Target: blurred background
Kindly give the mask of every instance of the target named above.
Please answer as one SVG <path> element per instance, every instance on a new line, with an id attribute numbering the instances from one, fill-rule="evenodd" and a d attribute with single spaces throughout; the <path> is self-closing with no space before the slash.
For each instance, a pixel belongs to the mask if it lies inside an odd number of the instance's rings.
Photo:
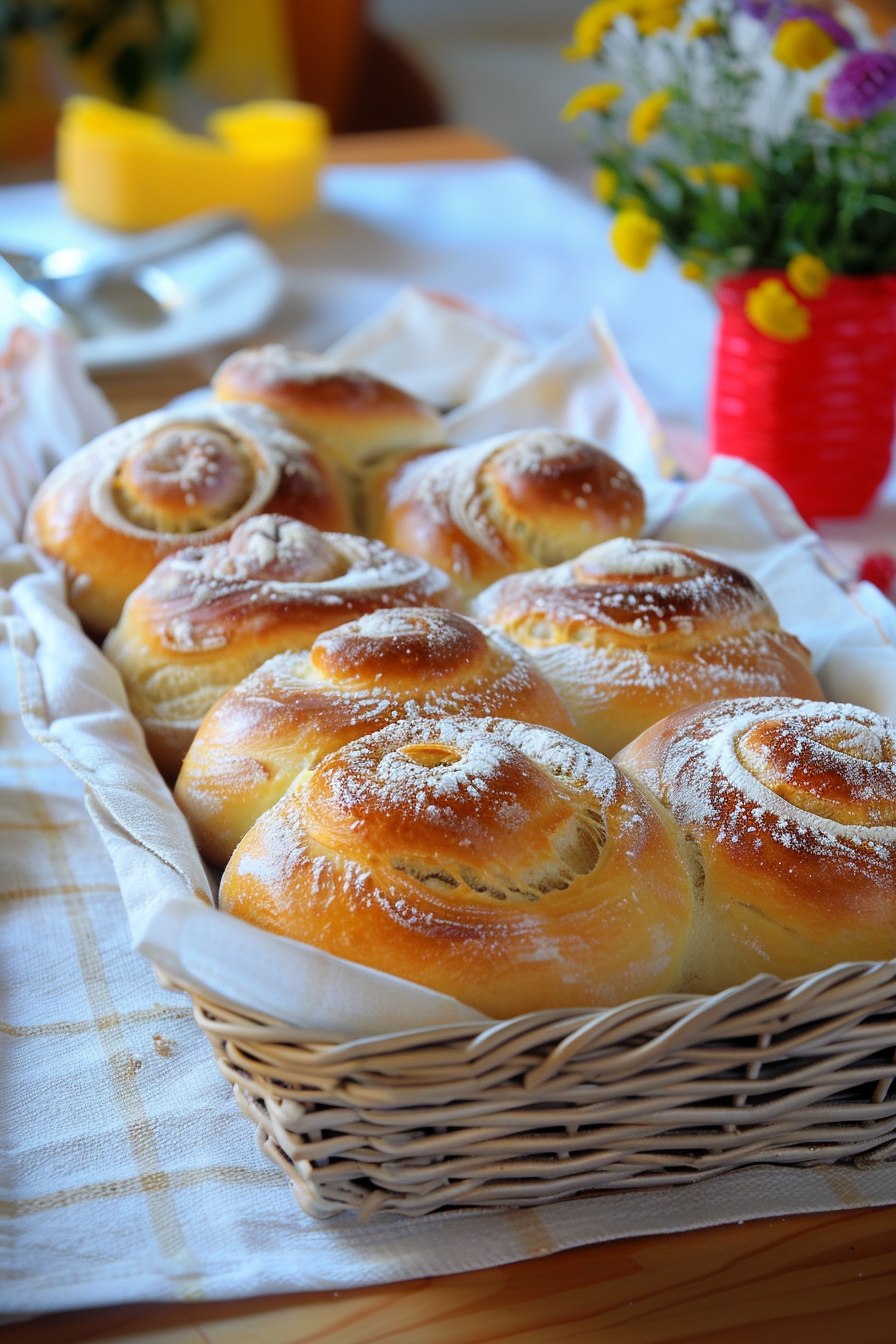
<path id="1" fill-rule="evenodd" d="M 185 130 L 198 130 L 211 108 L 255 98 L 299 96 L 326 108 L 336 133 L 358 133 L 449 124 L 473 125 L 514 149 L 562 171 L 581 166 L 582 153 L 556 114 L 582 81 L 581 67 L 564 62 L 561 53 L 583 0 L 251 0 L 19 0 L 8 0 L 0 5 L 0 160 L 7 176 L 46 175 L 60 102 L 73 91 L 99 94 L 145 110 L 164 112 Z M 896 0 L 868 0 L 864 6 L 881 33 L 896 22 Z"/>

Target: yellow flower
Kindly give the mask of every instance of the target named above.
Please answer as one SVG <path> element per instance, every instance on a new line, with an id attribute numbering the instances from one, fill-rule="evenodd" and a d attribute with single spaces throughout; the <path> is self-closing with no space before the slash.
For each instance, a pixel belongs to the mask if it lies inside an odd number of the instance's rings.
<path id="1" fill-rule="evenodd" d="M 607 82 L 593 84 L 578 91 L 566 104 L 559 115 L 566 121 L 572 121 L 586 111 L 601 112 L 607 111 L 624 93 L 623 85 Z"/>
<path id="2" fill-rule="evenodd" d="M 642 270 L 647 266 L 662 235 L 661 225 L 641 210 L 624 209 L 617 215 L 610 230 L 610 240 L 617 257 L 627 266 L 635 270 Z"/>
<path id="3" fill-rule="evenodd" d="M 787 342 L 796 342 L 806 338 L 810 330 L 810 313 L 785 286 L 779 279 L 769 278 L 747 292 L 745 303 L 745 313 L 752 325 L 763 334 L 771 338 Z"/>
<path id="4" fill-rule="evenodd" d="M 570 60 L 583 60 L 594 56 L 600 51 L 604 38 L 621 15 L 629 15 L 635 23 L 640 33 L 646 35 L 665 28 L 674 28 L 678 22 L 682 0 L 598 0 L 580 15 L 574 27 L 572 45 L 564 50 L 564 56 Z"/>
<path id="5" fill-rule="evenodd" d="M 718 35 L 722 31 L 721 26 L 716 18 L 712 16 L 705 16 L 696 20 L 693 24 L 688 35 L 691 40 Z"/>
<path id="6" fill-rule="evenodd" d="M 697 282 L 701 281 L 705 275 L 705 268 L 695 261 L 691 260 L 687 260 L 680 266 L 680 275 L 687 280 Z"/>
<path id="7" fill-rule="evenodd" d="M 606 204 L 611 203 L 618 187 L 618 176 L 613 170 L 606 167 L 600 167 L 594 172 L 592 180 L 593 191 L 598 200 Z"/>
<path id="8" fill-rule="evenodd" d="M 742 166 L 725 162 L 717 162 L 707 166 L 695 165 L 690 166 L 685 169 L 685 176 L 696 185 L 703 185 L 711 179 L 717 186 L 727 186 L 741 188 L 747 188 L 753 185 L 754 181 L 753 177 L 749 170 Z"/>
<path id="9" fill-rule="evenodd" d="M 630 12 L 631 3 L 624 0 L 598 0 L 579 15 L 574 27 L 572 46 L 564 50 L 564 56 L 570 60 L 583 60 L 592 57 L 600 51 L 604 37 L 621 14 Z"/>
<path id="10" fill-rule="evenodd" d="M 672 95 L 668 90 L 658 90 L 639 101 L 631 111 L 628 123 L 628 133 L 631 140 L 638 145 L 645 143 L 660 125 L 665 109 L 671 101 Z"/>
<path id="11" fill-rule="evenodd" d="M 830 281 L 830 273 L 824 262 L 819 258 L 807 253 L 802 253 L 791 259 L 786 268 L 787 278 L 791 286 L 801 298 L 809 300 L 824 297 Z"/>
<path id="12" fill-rule="evenodd" d="M 740 165 L 724 162 L 718 162 L 710 164 L 709 171 L 713 181 L 719 186 L 730 186 L 745 189 L 753 185 L 754 178 L 748 169 Z"/>
<path id="13" fill-rule="evenodd" d="M 801 18 L 785 21 L 778 30 L 773 49 L 774 58 L 790 69 L 810 70 L 827 60 L 837 49 L 836 43 L 827 32 L 811 19 Z"/>
<path id="14" fill-rule="evenodd" d="M 656 7 L 646 5 L 637 9 L 633 14 L 639 33 L 646 36 L 664 29 L 674 29 L 677 25 L 680 15 L 679 8 L 672 4 L 666 4 Z"/>

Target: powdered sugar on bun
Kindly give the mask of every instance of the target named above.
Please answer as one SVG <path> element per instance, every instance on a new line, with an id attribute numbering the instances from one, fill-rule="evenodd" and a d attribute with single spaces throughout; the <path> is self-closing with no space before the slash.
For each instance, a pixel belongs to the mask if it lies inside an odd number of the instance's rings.
<path id="1" fill-rule="evenodd" d="M 839 961 L 896 956 L 896 724 L 857 706 L 771 698 L 735 701 L 683 711 L 647 731 L 620 754 L 619 761 L 651 787 L 670 808 L 698 850 L 704 871 L 708 938 L 714 951 L 705 957 L 701 982 L 713 987 L 762 968 L 783 976 L 801 974 Z"/>
<path id="2" fill-rule="evenodd" d="M 422 556 L 446 569 L 471 594 L 508 573 L 568 559 L 595 542 L 620 534 L 636 534 L 643 524 L 644 500 L 638 483 L 622 465 L 594 444 L 570 434 L 547 428 L 499 436 L 477 444 L 432 453 L 404 464 L 381 482 L 379 513 L 375 513 L 377 534 L 396 546 Z"/>
<path id="3" fill-rule="evenodd" d="M 261 406 L 210 407 L 194 415 L 162 410 L 114 428 L 62 464 L 45 480 L 33 502 L 26 526 L 27 539 L 67 566 L 72 607 L 91 630 L 104 634 L 119 618 L 125 599 L 162 558 L 188 546 L 225 540 L 243 521 L 266 510 L 336 529 L 347 526 L 350 513 L 332 474 L 306 441 L 289 431 L 279 417 Z"/>
<path id="4" fill-rule="evenodd" d="M 527 649 L 570 706 L 582 739 L 610 754 L 654 722 L 685 705 L 734 696 L 783 693 L 821 698 L 821 690 L 812 673 L 808 653 L 796 638 L 781 630 L 776 613 L 760 585 L 744 572 L 695 550 L 657 541 L 618 538 L 586 551 L 574 561 L 543 570 L 508 577 L 488 589 L 472 605 L 474 616 L 505 631 Z"/>
<path id="5" fill-rule="evenodd" d="M 310 526 L 275 515 L 263 515 L 240 526 L 226 544 L 184 550 L 160 564 L 134 597 L 133 606 L 153 621 L 165 641 L 163 614 L 189 621 L 195 629 L 213 624 L 231 645 L 247 636 L 246 617 L 254 637 L 265 620 L 280 622 L 292 611 L 321 621 L 318 631 L 341 622 L 327 618 L 326 612 L 345 620 L 373 607 L 436 602 L 451 598 L 450 582 L 440 572 L 413 557 L 405 556 L 381 543 L 348 534 L 322 533 Z"/>
<path id="6" fill-rule="evenodd" d="M 687 715 L 687 733 L 670 746 L 656 790 L 662 799 L 674 787 L 677 814 L 685 825 L 712 832 L 718 841 L 755 835 L 754 848 L 760 844 L 758 825 L 772 828 L 775 842 L 788 850 L 835 857 L 838 864 L 853 866 L 871 857 L 889 863 L 896 911 L 896 725 L 869 710 L 850 705 L 785 700 L 757 699 L 704 708 Z"/>
<path id="7" fill-rule="evenodd" d="M 759 629 L 776 630 L 780 627 L 775 611 L 759 584 L 744 572 L 700 552 L 658 541 L 617 538 L 584 552 L 574 561 L 527 575 L 512 576 L 482 595 L 474 608 L 481 616 L 494 621 L 525 645 L 544 646 L 570 636 L 576 644 L 599 647 L 619 635 L 630 638 L 636 645 L 694 647 L 713 638 Z"/>
<path id="8" fill-rule="evenodd" d="M 318 636 L 310 650 L 275 656 L 221 698 L 206 715 L 184 761 L 175 792 L 205 856 L 223 866 L 239 840 L 264 811 L 275 803 L 300 774 L 315 767 L 325 755 L 363 736 L 401 720 L 427 716 L 500 716 L 534 722 L 569 733 L 573 723 L 561 701 L 519 647 L 498 632 L 486 631 L 453 612 L 420 607 L 376 611 Z"/>
<path id="9" fill-rule="evenodd" d="M 376 541 L 341 533 L 325 533 L 283 516 L 265 515 L 245 521 L 225 543 L 187 549 L 166 558 L 128 599 L 119 623 L 103 647 L 123 677 L 133 711 L 144 726 L 154 757 L 174 775 L 203 715 L 217 698 L 275 653 L 309 648 L 319 633 L 380 607 L 450 604 L 454 596 L 447 576 L 416 558 L 404 556 Z"/>
<path id="10" fill-rule="evenodd" d="M 651 799 L 605 759 L 556 732 L 502 719 L 415 720 L 375 733 L 329 755 L 254 826 L 237 849 L 222 879 L 221 907 L 267 928 L 446 992 L 496 1017 L 553 1006 L 616 1001 L 674 982 L 690 920 L 690 879 L 678 834 Z"/>

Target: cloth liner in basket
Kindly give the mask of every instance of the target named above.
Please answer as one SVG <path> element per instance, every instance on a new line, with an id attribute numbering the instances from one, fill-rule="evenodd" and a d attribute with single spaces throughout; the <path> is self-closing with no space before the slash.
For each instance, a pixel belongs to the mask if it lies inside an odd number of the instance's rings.
<path id="1" fill-rule="evenodd" d="M 42 564 L 10 590 L 16 615 L 6 621 L 19 661 L 23 713 L 30 730 L 84 780 L 90 809 L 116 866 L 137 947 L 156 965 L 165 984 L 186 988 L 242 1109 L 257 1123 L 264 1150 L 288 1172 L 301 1207 L 321 1218 L 346 1209 L 421 1214 L 439 1208 L 532 1205 L 582 1192 L 690 1182 L 752 1163 L 874 1163 L 896 1153 L 896 964 L 841 966 L 785 985 L 768 976 L 709 998 L 661 995 L 612 1009 L 537 1013 L 497 1024 L 442 995 L 241 924 L 212 908 L 213 892 L 184 821 L 150 761 L 114 670 L 77 628 L 51 567 Z M 689 487 L 646 478 L 652 534 L 706 549 L 747 569 L 766 586 L 786 625 L 810 647 L 827 695 L 896 716 L 896 612 L 872 589 L 847 593 L 830 575 L 825 555 L 777 487 L 755 469 L 719 458 L 707 478 Z M 540 380 L 557 392 L 557 368 L 548 360 L 507 394 L 466 412 L 471 437 L 516 423 L 543 423 Z M 609 420 L 624 429 L 609 446 L 645 477 L 652 457 L 645 418 L 632 405 Z M 567 426 L 582 429 L 582 368 L 576 363 L 576 396 L 567 397 Z M 594 383 L 607 376 L 606 356 L 596 352 Z M 572 342 L 560 352 L 569 367 Z"/>

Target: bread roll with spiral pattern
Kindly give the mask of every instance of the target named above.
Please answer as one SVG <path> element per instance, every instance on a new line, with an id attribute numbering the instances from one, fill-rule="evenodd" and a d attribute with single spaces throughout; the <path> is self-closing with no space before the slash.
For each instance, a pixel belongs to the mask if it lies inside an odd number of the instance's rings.
<path id="1" fill-rule="evenodd" d="M 676 987 L 691 916 L 691 880 L 679 830 L 655 800 L 602 756 L 558 733 L 504 719 L 415 720 L 368 736 L 328 756 L 258 821 L 237 848 L 221 880 L 220 908 L 263 928 L 445 993 L 497 1018 L 543 1009 L 613 1004 Z"/>
<path id="2" fill-rule="evenodd" d="M 626 468 L 597 446 L 572 434 L 548 429 L 536 429 L 498 436 L 482 443 L 434 452 L 402 464 L 377 485 L 370 531 L 397 548 L 422 557 L 446 570 L 469 597 L 506 575 L 571 559 L 587 548 L 616 536 L 637 536 L 644 523 L 644 496 L 636 480 Z"/>
<path id="3" fill-rule="evenodd" d="M 404 556 L 378 542 L 346 534 L 326 533 L 282 516 L 264 515 L 241 524 L 226 542 L 184 550 L 166 558 L 126 601 L 121 620 L 107 638 L 103 649 L 122 675 L 132 710 L 145 729 L 149 749 L 165 774 L 174 779 L 202 718 L 217 698 L 276 653 L 309 648 L 320 633 L 374 610 L 391 606 L 451 605 L 454 595 L 448 577 L 416 558 Z"/>
<path id="4" fill-rule="evenodd" d="M 687 709 L 652 727 L 622 752 L 617 762 L 653 790 L 678 820 L 699 858 L 703 877 L 692 986 L 711 993 L 764 971 L 788 979 L 847 961 L 886 960 L 896 957 L 896 723 L 856 706 L 761 697 Z"/>
<path id="5" fill-rule="evenodd" d="M 223 867 L 238 842 L 264 811 L 274 804 L 301 773 L 314 768 L 326 754 L 408 716 L 498 716 L 546 725 L 565 733 L 573 729 L 568 711 L 522 649 L 497 631 L 486 631 L 458 614 L 433 608 L 398 608 L 374 612 L 319 635 L 309 650 L 275 656 L 226 694 L 208 711 L 186 756 L 174 794 L 188 818 L 202 854 Z"/>
<path id="6" fill-rule="evenodd" d="M 58 466 L 40 486 L 26 521 L 25 539 L 67 566 L 70 604 L 92 634 L 105 634 L 118 620 L 126 598 L 165 556 L 190 545 L 223 540 L 246 518 L 269 510 L 338 531 L 348 525 L 349 513 L 332 474 L 306 442 L 287 429 L 277 416 L 261 407 L 212 407 L 197 413 L 162 411 L 139 417 L 108 432 Z"/>
<path id="7" fill-rule="evenodd" d="M 502 580 L 480 596 L 471 607 L 474 617 L 501 629 L 524 646 L 570 707 L 581 740 L 611 755 L 652 724 L 687 705 L 740 696 L 779 694 L 822 700 L 823 693 L 812 672 L 808 652 L 795 637 L 781 630 L 776 612 L 759 584 L 745 573 L 698 551 L 661 541 L 618 539 L 590 549 L 571 563 Z"/>
<path id="8" fill-rule="evenodd" d="M 223 401 L 260 402 L 276 411 L 326 458 L 354 480 L 386 455 L 411 453 L 444 442 L 444 424 L 436 409 L 383 380 L 358 369 L 342 367 L 323 357 L 290 349 L 282 345 L 271 345 L 239 351 L 225 360 L 213 378 L 214 394 Z"/>

